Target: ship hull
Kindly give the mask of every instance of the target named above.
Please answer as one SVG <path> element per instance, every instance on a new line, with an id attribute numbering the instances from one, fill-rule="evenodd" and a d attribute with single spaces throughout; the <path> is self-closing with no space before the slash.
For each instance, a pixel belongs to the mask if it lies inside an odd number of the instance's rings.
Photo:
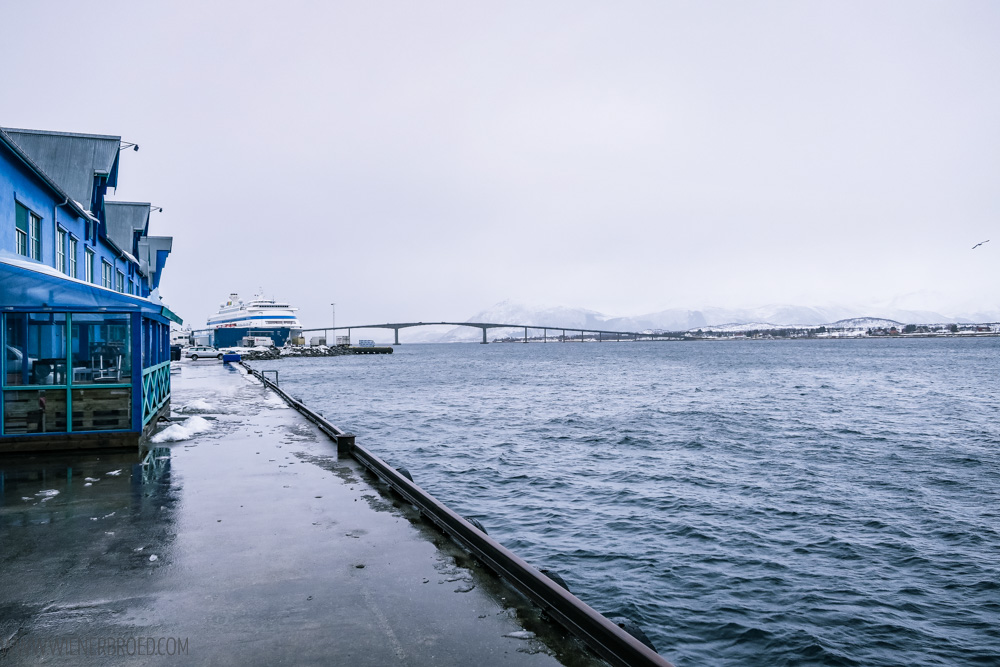
<path id="1" fill-rule="evenodd" d="M 241 346 L 243 339 L 248 336 L 265 337 L 271 338 L 274 346 L 283 346 L 297 331 L 290 328 L 276 327 L 222 327 L 212 330 L 212 345 L 217 348 Z"/>

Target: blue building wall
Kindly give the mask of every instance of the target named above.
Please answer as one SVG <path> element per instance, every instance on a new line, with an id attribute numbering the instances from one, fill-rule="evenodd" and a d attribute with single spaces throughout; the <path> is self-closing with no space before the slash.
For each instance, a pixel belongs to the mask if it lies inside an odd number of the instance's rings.
<path id="1" fill-rule="evenodd" d="M 75 441 L 107 435 L 139 434 L 169 402 L 169 323 L 176 316 L 148 300 L 149 289 L 138 265 L 108 242 L 98 221 L 66 204 L 66 195 L 32 165 L 27 165 L 0 135 L 0 261 L 0 379 L 0 452 L 35 448 L 32 443 L 55 442 L 57 449 L 74 447 Z M 41 260 L 17 253 L 15 212 L 19 203 L 40 218 Z M 76 240 L 76 275 L 56 275 L 56 242 L 58 229 Z M 115 291 L 115 271 L 121 271 L 136 286 L 136 296 Z M 105 400 L 119 415 L 100 423 L 95 415 L 115 412 L 87 407 Z M 112 265 L 112 289 L 101 286 L 101 261 Z M 168 253 L 160 251 L 150 258 L 158 278 Z M 104 187 L 98 184 L 91 202 L 103 212 Z M 85 275 L 85 253 L 88 248 L 94 252 L 93 276 Z M 97 358 L 93 352 L 111 343 L 116 346 Z M 21 323 L 25 332 L 31 332 L 31 341 L 18 339 Z M 104 339 L 112 329 L 123 333 L 113 341 Z M 128 358 L 112 360 L 116 350 Z M 108 320 L 102 324 L 87 324 L 102 317 Z"/>
<path id="2" fill-rule="evenodd" d="M 54 219 L 81 240 L 85 237 L 86 220 L 66 207 L 56 208 L 63 200 L 56 201 L 55 195 L 48 186 L 5 148 L 0 147 L 0 211 L 0 250 L 16 253 L 15 236 L 15 201 L 19 202 L 41 218 L 41 262 L 50 266 L 55 265 L 55 232 Z M 83 244 L 78 242 L 81 254 Z"/>
<path id="3" fill-rule="evenodd" d="M 149 296 L 150 290 L 137 264 L 128 259 L 102 237 L 100 223 L 81 216 L 54 194 L 47 185 L 4 147 L 0 147 L 0 245 L 0 250 L 16 254 L 15 221 L 15 202 L 20 203 L 41 219 L 41 254 L 40 263 L 56 268 L 56 247 L 57 229 L 61 229 L 77 240 L 75 257 L 76 274 L 70 277 L 102 286 L 101 262 L 111 264 L 112 278 L 118 270 L 134 283 L 136 295 Z M 86 248 L 94 252 L 93 276 L 85 276 L 85 258 Z M 167 253 L 159 252 L 156 257 L 157 269 L 163 269 Z M 66 252 L 68 266 L 69 246 L 67 242 Z M 132 253 L 133 248 L 126 248 L 127 252 Z M 103 209 L 103 196 L 99 202 Z M 22 259 L 34 261 L 30 256 Z"/>

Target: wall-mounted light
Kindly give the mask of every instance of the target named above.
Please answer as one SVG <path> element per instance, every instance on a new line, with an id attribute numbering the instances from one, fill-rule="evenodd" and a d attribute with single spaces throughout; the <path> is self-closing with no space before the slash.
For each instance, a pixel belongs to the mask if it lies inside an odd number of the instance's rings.
<path id="1" fill-rule="evenodd" d="M 135 151 L 139 151 L 139 145 L 135 143 L 129 142 L 121 142 L 120 145 L 119 150 L 125 150 L 131 147 Z"/>
<path id="2" fill-rule="evenodd" d="M 151 205 L 150 208 L 151 212 L 155 211 L 159 212 L 163 212 L 163 207 L 160 207 L 155 205 Z"/>

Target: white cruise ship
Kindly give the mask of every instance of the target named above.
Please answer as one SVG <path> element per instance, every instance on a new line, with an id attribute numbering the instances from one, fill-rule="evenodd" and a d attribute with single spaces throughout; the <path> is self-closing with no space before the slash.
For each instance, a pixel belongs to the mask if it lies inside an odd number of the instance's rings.
<path id="1" fill-rule="evenodd" d="M 207 325 L 213 335 L 213 344 L 217 347 L 239 346 L 245 337 L 270 337 L 274 345 L 280 346 L 302 329 L 295 313 L 297 309 L 288 304 L 257 295 L 247 301 L 242 301 L 236 293 L 231 293 L 225 303 L 221 304 L 218 312 L 208 318 Z"/>

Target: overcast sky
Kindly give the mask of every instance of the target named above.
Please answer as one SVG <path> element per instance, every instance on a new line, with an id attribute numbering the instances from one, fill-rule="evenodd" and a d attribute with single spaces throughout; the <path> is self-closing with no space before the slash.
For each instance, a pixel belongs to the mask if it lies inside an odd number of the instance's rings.
<path id="1" fill-rule="evenodd" d="M 465 319 L 500 300 L 591 308 L 617 316 L 675 307 L 750 307 L 773 303 L 860 303 L 901 298 L 908 307 L 997 309 L 1000 296 L 1000 3 L 992 2 L 381 2 L 171 2 L 4 2 L 0 59 L 0 125 L 121 135 L 142 149 L 122 154 L 117 198 L 163 205 L 151 222 L 151 233 L 175 236 L 161 288 L 166 299 L 189 323 L 199 327 L 229 291 L 264 292 L 297 305 L 306 326 L 327 325 L 335 301 L 338 322 Z"/>

